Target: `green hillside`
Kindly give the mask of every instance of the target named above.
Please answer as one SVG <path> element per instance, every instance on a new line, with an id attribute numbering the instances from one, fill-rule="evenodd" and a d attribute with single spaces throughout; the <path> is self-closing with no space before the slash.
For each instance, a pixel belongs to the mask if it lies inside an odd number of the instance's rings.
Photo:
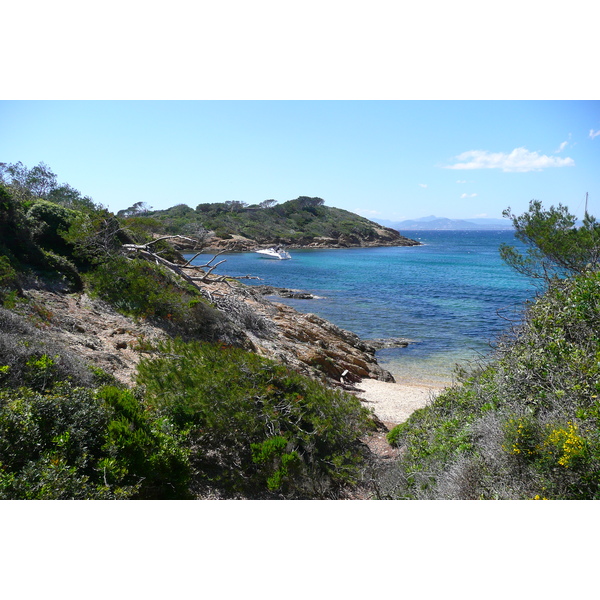
<path id="1" fill-rule="evenodd" d="M 280 243 L 291 245 L 307 245 L 324 238 L 337 245 L 351 246 L 374 245 L 416 245 L 417 243 L 402 236 L 395 230 L 384 227 L 365 218 L 345 210 L 325 206 L 322 198 L 301 197 L 279 204 L 272 200 L 249 206 L 239 202 L 212 203 L 200 204 L 194 209 L 182 203 L 166 210 L 141 212 L 134 207 L 119 213 L 122 218 L 143 218 L 162 233 L 185 235 L 192 235 L 204 230 L 213 231 L 215 236 L 224 239 L 234 236 L 242 236 L 259 244 Z"/>

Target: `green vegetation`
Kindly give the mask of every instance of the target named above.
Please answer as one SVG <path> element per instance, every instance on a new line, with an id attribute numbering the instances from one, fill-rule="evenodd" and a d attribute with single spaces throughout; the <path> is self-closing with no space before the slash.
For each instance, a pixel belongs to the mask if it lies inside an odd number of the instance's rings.
<path id="1" fill-rule="evenodd" d="M 24 387 L 15 390 L 0 390 L 0 499 L 57 499 L 184 498 L 189 496 L 188 487 L 190 468 L 186 450 L 166 423 L 147 414 L 130 391 L 107 387 L 94 390 L 61 385 L 43 394 Z"/>
<path id="2" fill-rule="evenodd" d="M 360 437 L 368 431 L 371 424 L 369 414 L 353 396 L 325 388 L 320 384 L 274 363 L 239 349 L 174 340 L 161 345 L 159 357 L 143 359 L 138 368 L 138 383 L 144 391 L 145 400 L 150 408 L 174 423 L 178 430 L 189 435 L 196 472 L 201 475 L 199 484 L 208 484 L 228 495 L 266 495 L 270 492 L 277 492 L 286 497 L 336 497 L 342 487 L 357 482 L 361 460 Z"/>
<path id="3" fill-rule="evenodd" d="M 198 339 L 215 342 L 220 341 L 238 345 L 243 344 L 242 337 L 235 325 L 201 296 L 198 290 L 165 268 L 141 259 L 131 259 L 117 255 L 96 266 L 86 277 L 90 294 L 106 301 L 124 315 L 150 320 L 159 325 L 173 335 L 178 335 L 188 339 Z"/>
<path id="4" fill-rule="evenodd" d="M 140 364 L 136 389 L 105 385 L 111 378 L 96 368 L 90 368 L 73 357 L 68 349 L 52 343 L 52 337 L 43 335 L 23 317 L 5 309 L 0 311 L 0 498 L 27 499 L 87 498 L 182 499 L 211 494 L 221 497 L 280 498 L 310 498 L 337 497 L 358 479 L 362 455 L 360 438 L 373 426 L 369 414 L 354 397 L 327 389 L 320 384 L 243 350 L 214 344 L 174 340 L 166 343 Z"/>
<path id="5" fill-rule="evenodd" d="M 526 213 L 519 216 L 511 214 L 510 208 L 504 212 L 504 216 L 512 219 L 516 237 L 527 246 L 525 257 L 513 247 L 503 244 L 500 249 L 500 253 L 505 262 L 521 273 L 546 283 L 557 277 L 563 277 L 585 272 L 591 268 L 597 268 L 600 257 L 600 226 L 592 216 L 586 214 L 581 227 L 575 227 L 576 217 L 568 212 L 568 208 L 560 205 L 556 208 L 552 206 L 547 211 L 538 200 L 532 200 Z"/>
<path id="6" fill-rule="evenodd" d="M 216 236 L 227 239 L 234 235 L 239 235 L 261 243 L 305 244 L 318 237 L 335 238 L 345 236 L 350 240 L 362 240 L 373 241 L 379 238 L 384 228 L 362 217 L 344 210 L 325 206 L 321 198 L 300 197 L 278 205 L 274 200 L 269 200 L 257 205 L 248 206 L 242 202 L 208 203 L 198 205 L 195 210 L 185 205 L 179 205 L 163 211 L 149 211 L 136 218 L 142 222 L 149 221 L 160 224 L 160 230 L 166 233 L 187 235 L 209 230 L 214 231 Z M 396 231 L 386 230 L 389 237 L 399 237 Z M 123 216 L 132 215 L 133 207 L 123 212 Z"/>

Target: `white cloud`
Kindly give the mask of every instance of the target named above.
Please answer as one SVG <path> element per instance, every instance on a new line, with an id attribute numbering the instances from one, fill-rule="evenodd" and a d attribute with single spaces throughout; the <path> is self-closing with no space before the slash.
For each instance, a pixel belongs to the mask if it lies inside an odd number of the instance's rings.
<path id="1" fill-rule="evenodd" d="M 468 194 L 464 193 L 459 197 L 464 198 L 469 198 L 476 197 L 477 195 L 476 193 Z"/>
<path id="2" fill-rule="evenodd" d="M 456 183 L 459 184 L 464 184 L 468 182 L 465 180 L 457 180 Z"/>
<path id="3" fill-rule="evenodd" d="M 590 138 L 593 139 L 599 135 L 600 135 L 600 130 L 595 131 L 592 129 L 591 128 L 589 135 Z"/>
<path id="4" fill-rule="evenodd" d="M 561 143 L 559 147 L 555 152 L 555 153 L 559 153 L 563 151 L 566 147 L 568 145 L 568 141 L 565 141 Z"/>
<path id="5" fill-rule="evenodd" d="M 426 184 L 421 184 L 423 183 L 419 184 L 419 186 L 423 188 L 427 188 L 429 186 Z"/>
<path id="6" fill-rule="evenodd" d="M 574 160 L 568 157 L 564 158 L 552 157 L 545 155 L 541 155 L 536 152 L 530 152 L 526 148 L 520 147 L 507 154 L 502 152 L 494 153 L 481 150 L 474 150 L 465 152 L 455 157 L 459 162 L 445 168 L 461 170 L 482 169 L 501 169 L 505 172 L 517 172 L 540 171 L 546 168 L 570 166 L 574 166 Z"/>

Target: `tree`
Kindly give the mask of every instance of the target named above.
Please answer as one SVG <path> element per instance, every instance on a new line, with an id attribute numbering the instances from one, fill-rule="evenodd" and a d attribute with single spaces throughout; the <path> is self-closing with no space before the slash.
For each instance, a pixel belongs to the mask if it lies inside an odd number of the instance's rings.
<path id="1" fill-rule="evenodd" d="M 41 162 L 35 167 L 30 170 L 19 161 L 14 164 L 0 163 L 0 180 L 11 188 L 13 192 L 20 200 L 33 197 L 38 198 L 46 198 L 52 189 L 56 187 L 56 176 L 46 164 Z"/>
<path id="2" fill-rule="evenodd" d="M 237 212 L 244 208 L 248 206 L 248 204 L 244 202 L 240 201 L 236 201 L 235 200 L 231 201 L 226 201 L 225 204 L 228 209 L 232 212 Z"/>
<path id="3" fill-rule="evenodd" d="M 57 184 L 57 176 L 45 163 L 41 162 L 30 170 L 19 161 L 14 164 L 0 163 L 0 183 L 4 184 L 11 192 L 15 199 L 22 201 L 39 198 L 76 210 L 93 211 L 99 208 L 89 196 L 84 196 L 77 190 L 68 184 Z"/>
<path id="4" fill-rule="evenodd" d="M 321 198 L 317 197 L 309 197 L 301 196 L 296 199 L 296 201 L 300 209 L 304 209 L 315 208 L 324 205 L 325 201 Z"/>
<path id="5" fill-rule="evenodd" d="M 79 213 L 71 222 L 69 228 L 61 233 L 63 238 L 74 247 L 76 255 L 81 259 L 96 264 L 105 261 L 119 252 L 123 244 L 133 242 L 132 237 L 113 214 L 104 209 L 90 214 Z"/>
<path id="6" fill-rule="evenodd" d="M 153 209 L 145 202 L 140 201 L 135 203 L 130 207 L 126 209 L 122 210 L 117 213 L 117 217 L 121 218 L 139 216 L 145 215 Z"/>
<path id="7" fill-rule="evenodd" d="M 510 207 L 506 209 L 502 215 L 512 220 L 515 231 L 515 237 L 528 248 L 524 255 L 513 246 L 502 244 L 500 248 L 500 255 L 507 264 L 526 276 L 548 283 L 553 279 L 567 277 L 593 269 L 597 269 L 600 261 L 600 227 L 595 218 L 587 213 L 580 227 L 576 227 L 576 217 L 568 212 L 568 208 L 560 204 L 556 207 L 552 206 L 546 211 L 539 200 L 531 200 L 528 211 L 519 216 L 512 215 Z"/>
<path id="8" fill-rule="evenodd" d="M 27 179 L 27 186 L 34 197 L 42 198 L 46 198 L 53 189 L 57 187 L 57 177 L 45 163 L 41 162 L 29 171 Z"/>
<path id="9" fill-rule="evenodd" d="M 265 209 L 270 208 L 276 205 L 277 201 L 273 199 L 269 199 L 262 202 L 258 205 L 261 209 Z"/>
<path id="10" fill-rule="evenodd" d="M 100 206 L 96 206 L 91 197 L 82 195 L 79 191 L 68 184 L 61 184 L 50 191 L 47 195 L 47 199 L 52 202 L 56 203 L 71 209 L 88 212 L 97 210 L 101 208 Z"/>

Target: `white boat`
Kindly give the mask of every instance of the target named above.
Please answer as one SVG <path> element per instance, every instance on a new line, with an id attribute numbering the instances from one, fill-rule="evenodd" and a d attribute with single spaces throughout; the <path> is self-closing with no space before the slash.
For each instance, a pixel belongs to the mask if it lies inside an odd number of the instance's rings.
<path id="1" fill-rule="evenodd" d="M 291 255 L 281 247 L 273 247 L 265 249 L 257 250 L 256 253 L 260 254 L 262 257 L 272 259 L 281 260 L 290 259 Z"/>

